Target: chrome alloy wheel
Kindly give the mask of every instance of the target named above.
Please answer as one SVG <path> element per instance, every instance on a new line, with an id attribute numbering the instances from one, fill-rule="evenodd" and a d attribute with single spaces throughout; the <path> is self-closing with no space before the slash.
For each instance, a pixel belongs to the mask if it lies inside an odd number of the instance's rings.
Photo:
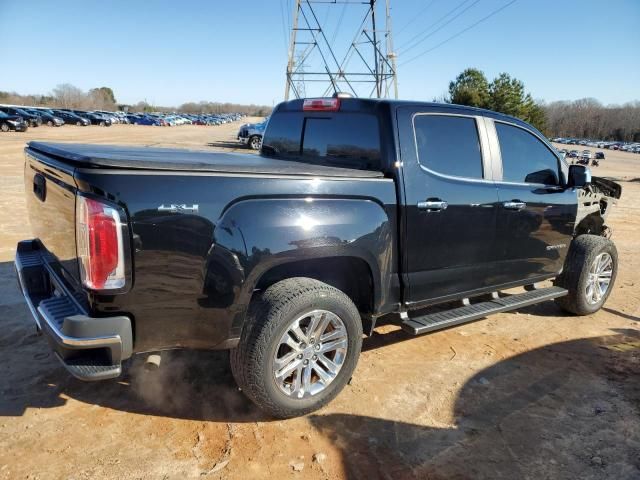
<path id="1" fill-rule="evenodd" d="M 587 303 L 594 305 L 599 303 L 608 291 L 613 271 L 613 261 L 611 256 L 608 252 L 603 252 L 596 257 L 589 270 L 585 292 Z"/>
<path id="2" fill-rule="evenodd" d="M 323 391 L 337 376 L 345 361 L 348 347 L 348 337 L 346 328 L 342 320 L 334 313 L 324 310 L 314 310 L 301 316 L 292 322 L 282 336 L 276 349 L 274 360 L 273 376 L 280 390 L 288 396 L 299 399 L 315 395 Z"/>
<path id="3" fill-rule="evenodd" d="M 250 145 L 253 150 L 259 150 L 261 147 L 261 139 L 258 137 L 253 137 L 251 140 L 251 145 Z"/>

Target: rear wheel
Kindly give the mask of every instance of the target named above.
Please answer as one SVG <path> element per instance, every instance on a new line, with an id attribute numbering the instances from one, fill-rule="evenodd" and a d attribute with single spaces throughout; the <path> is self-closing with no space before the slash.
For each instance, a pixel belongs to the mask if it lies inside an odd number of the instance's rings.
<path id="1" fill-rule="evenodd" d="M 362 344 L 362 326 L 358 311 L 353 303 L 343 292 L 321 282 L 306 278 L 293 278 L 279 282 L 268 288 L 260 298 L 252 302 L 238 348 L 231 351 L 231 366 L 236 381 L 245 394 L 260 408 L 276 417 L 285 418 L 306 414 L 319 408 L 331 401 L 344 387 L 349 380 L 356 366 Z"/>
<path id="2" fill-rule="evenodd" d="M 258 136 L 251 136 L 248 142 L 249 147 L 253 150 L 260 150 L 262 141 L 260 137 Z"/>
<path id="3" fill-rule="evenodd" d="M 568 256 L 565 262 L 565 269 L 556 281 L 557 285 L 565 288 L 570 292 L 567 296 L 556 299 L 556 303 L 564 310 L 577 315 L 587 315 L 598 311 L 605 303 L 612 290 L 618 270 L 618 259 L 617 250 L 613 242 L 603 237 L 592 235 L 580 235 L 572 242 Z"/>

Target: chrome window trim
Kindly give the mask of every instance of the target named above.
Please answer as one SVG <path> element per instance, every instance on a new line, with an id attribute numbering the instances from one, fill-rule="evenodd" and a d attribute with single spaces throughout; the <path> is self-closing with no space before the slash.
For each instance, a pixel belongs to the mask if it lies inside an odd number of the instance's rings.
<path id="1" fill-rule="evenodd" d="M 495 183 L 503 185 L 526 186 L 532 186 L 549 188 L 562 187 L 562 178 L 563 174 L 560 165 L 561 160 L 559 156 L 549 144 L 542 137 L 531 130 L 521 125 L 512 122 L 485 117 L 487 124 L 492 126 L 487 129 L 490 136 L 493 136 L 492 145 L 494 141 L 497 148 L 497 156 L 496 160 L 499 165 L 499 177 L 495 177 Z M 502 156 L 499 139 L 495 125 L 496 122 L 515 127 L 520 129 L 530 134 L 543 144 L 556 159 L 557 163 L 557 172 L 561 185 L 551 185 L 539 183 L 515 182 L 507 181 L 503 180 L 503 167 Z"/>
<path id="2" fill-rule="evenodd" d="M 417 163 L 420 169 L 432 175 L 450 180 L 489 184 L 493 184 L 493 179 L 491 173 L 490 156 L 488 143 L 488 139 L 482 117 L 478 115 L 465 114 L 442 112 L 417 112 L 412 115 L 411 121 L 413 132 L 414 146 Z M 438 172 L 427 167 L 420 162 L 416 131 L 415 120 L 419 116 L 441 116 L 470 118 L 475 120 L 481 157 L 483 178 L 466 177 L 450 175 Z"/>
<path id="3" fill-rule="evenodd" d="M 493 182 L 502 181 L 503 174 L 500 145 L 494 122 L 489 117 L 483 117 L 483 122 L 485 126 L 485 130 L 488 138 L 488 142 L 491 154 L 491 159 L 490 157 Z"/>

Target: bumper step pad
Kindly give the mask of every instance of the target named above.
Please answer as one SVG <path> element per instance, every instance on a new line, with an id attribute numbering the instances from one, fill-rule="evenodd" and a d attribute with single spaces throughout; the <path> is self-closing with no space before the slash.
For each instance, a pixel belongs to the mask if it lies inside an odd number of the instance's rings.
<path id="1" fill-rule="evenodd" d="M 566 289 L 556 286 L 547 288 L 525 292 L 521 294 L 505 296 L 490 301 L 472 304 L 465 306 L 420 316 L 410 317 L 404 320 L 401 325 L 403 330 L 413 335 L 417 335 L 434 331 L 469 322 L 480 319 L 492 314 L 516 309 L 564 296 L 568 293 Z"/>
<path id="2" fill-rule="evenodd" d="M 74 377 L 87 381 L 95 381 L 108 379 L 118 377 L 122 372 L 122 368 L 120 364 L 116 365 L 105 365 L 101 359 L 95 359 L 84 357 L 63 361 L 65 367 Z"/>

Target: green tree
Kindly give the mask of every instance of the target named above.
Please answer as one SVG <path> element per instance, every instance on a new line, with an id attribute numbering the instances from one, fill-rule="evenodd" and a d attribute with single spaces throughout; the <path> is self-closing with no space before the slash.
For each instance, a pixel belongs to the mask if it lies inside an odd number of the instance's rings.
<path id="1" fill-rule="evenodd" d="M 113 104 L 117 103 L 113 90 L 109 87 L 101 87 L 97 88 L 94 88 L 89 91 L 90 94 L 102 97 L 108 102 Z"/>
<path id="2" fill-rule="evenodd" d="M 476 107 L 485 108 L 516 117 L 529 123 L 545 133 L 546 126 L 546 115 L 543 106 L 536 102 L 530 94 L 525 92 L 525 87 L 522 81 L 512 77 L 507 73 L 502 73 L 489 83 L 481 70 L 470 68 L 463 71 L 454 81 L 449 84 L 449 98 L 447 102 Z"/>
<path id="3" fill-rule="evenodd" d="M 474 68 L 468 68 L 458 75 L 454 81 L 450 82 L 449 87 L 449 102 L 456 104 L 465 105 L 483 108 L 489 108 L 490 104 L 490 95 L 489 84 L 483 72 Z"/>
<path id="4" fill-rule="evenodd" d="M 519 117 L 524 113 L 525 94 L 524 85 L 521 81 L 511 77 L 506 73 L 502 73 L 492 81 L 489 87 L 490 95 L 490 104 L 489 108 L 495 111 L 509 115 Z"/>
<path id="5" fill-rule="evenodd" d="M 548 134 L 546 114 L 543 105 L 535 101 L 529 93 L 525 96 L 524 110 L 523 114 L 520 118 L 529 123 L 546 135 Z"/>

